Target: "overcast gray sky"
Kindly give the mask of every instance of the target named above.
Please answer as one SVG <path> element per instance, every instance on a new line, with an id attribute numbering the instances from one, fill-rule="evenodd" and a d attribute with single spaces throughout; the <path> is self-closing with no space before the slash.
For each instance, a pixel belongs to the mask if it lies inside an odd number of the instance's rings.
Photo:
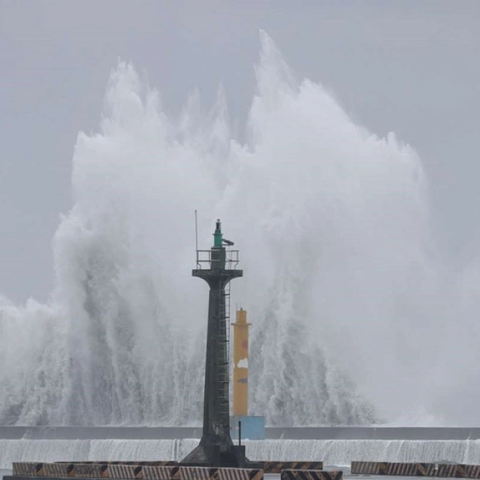
<path id="1" fill-rule="evenodd" d="M 32 296 L 45 301 L 53 285 L 53 263 L 51 241 L 61 214 L 71 207 L 70 175 L 72 154 L 78 130 L 94 131 L 98 125 L 107 78 L 119 57 L 131 61 L 148 75 L 150 84 L 160 90 L 166 109 L 177 113 L 190 89 L 198 87 L 206 105 L 212 101 L 219 83 L 223 82 L 234 123 L 242 126 L 254 91 L 254 69 L 259 53 L 259 28 L 269 33 L 298 77 L 308 77 L 329 87 L 355 119 L 380 135 L 392 131 L 419 151 L 430 178 L 436 233 L 450 265 L 457 269 L 477 255 L 480 243 L 480 162 L 480 0 L 372 0 L 368 1 L 206 0 L 137 1 L 115 0 L 0 1 L 0 291 L 16 302 Z"/>

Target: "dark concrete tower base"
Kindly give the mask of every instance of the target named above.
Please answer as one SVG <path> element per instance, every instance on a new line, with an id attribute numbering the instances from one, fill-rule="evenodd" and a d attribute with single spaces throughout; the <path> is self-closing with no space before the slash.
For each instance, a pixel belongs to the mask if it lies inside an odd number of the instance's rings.
<path id="1" fill-rule="evenodd" d="M 234 446 L 230 434 L 229 383 L 229 352 L 228 343 L 229 339 L 228 298 L 229 293 L 226 287 L 231 280 L 242 276 L 243 272 L 234 268 L 238 262 L 238 251 L 226 250 L 223 244 L 232 245 L 234 243 L 223 239 L 220 222 L 217 221 L 214 237 L 214 245 L 210 250 L 202 251 L 197 251 L 197 264 L 199 268 L 192 271 L 192 275 L 204 279 L 210 287 L 209 299 L 205 377 L 203 432 L 200 444 L 180 462 L 183 464 L 222 467 L 246 467 L 249 463 L 245 456 L 245 446 Z M 200 253 L 206 254 L 205 259 L 200 259 Z M 207 268 L 201 268 L 202 262 L 207 264 Z"/>
<path id="2" fill-rule="evenodd" d="M 233 445 L 225 451 L 222 451 L 221 446 L 217 444 L 210 444 L 202 439 L 199 445 L 182 460 L 180 464 L 198 466 L 227 467 L 246 468 L 254 465 L 250 463 L 245 454 L 245 446 L 243 445 L 239 446 Z"/>

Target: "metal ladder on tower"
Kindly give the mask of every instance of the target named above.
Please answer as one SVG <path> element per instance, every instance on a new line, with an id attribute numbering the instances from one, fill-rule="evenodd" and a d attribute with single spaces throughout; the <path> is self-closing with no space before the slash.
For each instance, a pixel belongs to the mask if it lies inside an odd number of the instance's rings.
<path id="1" fill-rule="evenodd" d="M 229 281 L 225 287 L 224 293 L 225 307 L 225 317 L 226 337 L 227 355 L 227 359 L 229 359 L 229 354 L 230 354 L 229 350 L 230 340 L 230 298 L 231 288 L 230 283 Z"/>
<path id="2" fill-rule="evenodd" d="M 229 415 L 229 404 L 230 398 L 229 385 L 230 367 L 229 369 L 230 347 L 229 349 L 230 338 L 230 282 L 228 282 L 223 291 L 223 304 L 224 308 L 221 314 L 221 319 L 219 327 L 219 334 L 220 338 L 219 345 L 221 352 L 221 364 L 224 366 L 222 375 L 219 379 L 220 385 L 220 413 Z"/>

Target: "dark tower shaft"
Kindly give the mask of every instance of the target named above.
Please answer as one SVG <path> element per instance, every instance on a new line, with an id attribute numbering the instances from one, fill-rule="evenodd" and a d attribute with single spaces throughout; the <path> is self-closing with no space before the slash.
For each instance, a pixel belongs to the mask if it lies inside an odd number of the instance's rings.
<path id="1" fill-rule="evenodd" d="M 227 286 L 230 281 L 243 275 L 243 271 L 230 268 L 233 258 L 238 264 L 238 251 L 226 251 L 224 244 L 232 245 L 233 243 L 223 239 L 220 222 L 217 221 L 214 236 L 214 246 L 208 251 L 197 251 L 197 263 L 200 268 L 202 261 L 207 263 L 210 268 L 205 269 L 199 268 L 192 271 L 192 275 L 204 279 L 210 287 L 209 299 L 205 377 L 204 406 L 203 433 L 200 443 L 181 463 L 217 466 L 244 466 L 246 461 L 243 448 L 234 446 L 230 434 L 229 387 L 229 358 L 228 337 L 229 322 L 227 308 Z M 206 260 L 199 260 L 198 253 L 209 253 Z"/>

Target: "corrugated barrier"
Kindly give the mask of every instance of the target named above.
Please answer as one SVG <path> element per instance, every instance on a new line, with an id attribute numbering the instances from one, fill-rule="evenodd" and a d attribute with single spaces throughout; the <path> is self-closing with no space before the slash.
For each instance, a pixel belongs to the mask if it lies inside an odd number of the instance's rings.
<path id="1" fill-rule="evenodd" d="M 351 465 L 351 474 L 379 475 L 408 476 L 421 476 L 451 478 L 461 478 L 480 479 L 480 465 L 476 465 L 434 463 L 373 462 L 353 461 Z"/>
<path id="2" fill-rule="evenodd" d="M 281 471 L 281 480 L 343 480 L 343 471 L 333 471 L 311 470 L 303 470 L 287 469 Z"/>
<path id="3" fill-rule="evenodd" d="M 265 473 L 281 473 L 282 470 L 323 470 L 323 462 L 303 461 L 261 461 L 259 462 L 254 462 L 258 467 L 263 469 Z"/>
<path id="4" fill-rule="evenodd" d="M 132 464 L 128 462 L 102 463 L 53 463 L 13 462 L 13 476 L 19 477 L 84 478 L 130 479 L 175 480 L 263 480 L 263 469 L 257 469 L 194 467 L 174 465 L 151 465 L 158 462 L 148 462 Z"/>
<path id="5" fill-rule="evenodd" d="M 279 473 L 285 469 L 323 470 L 323 462 L 317 461 L 254 461 L 253 463 L 256 468 L 264 470 L 264 473 Z M 152 466 L 181 466 L 178 462 L 174 461 L 94 461 L 87 462 L 80 462 L 83 464 L 95 464 L 118 465 Z M 69 461 L 71 462 L 54 462 L 60 464 L 76 464 L 77 462 Z"/>
<path id="6" fill-rule="evenodd" d="M 15 462 L 12 464 L 13 476 L 30 477 L 43 477 L 64 478 L 68 477 L 83 478 L 108 478 L 108 465 L 95 463 L 88 464 L 78 463 L 66 464 L 68 463 L 45 463 L 23 462 Z"/>
<path id="7" fill-rule="evenodd" d="M 176 461 L 84 461 L 80 462 L 70 461 L 62 461 L 53 463 L 60 464 L 96 464 L 119 465 L 132 465 L 153 466 L 174 466 L 180 464 Z"/>

